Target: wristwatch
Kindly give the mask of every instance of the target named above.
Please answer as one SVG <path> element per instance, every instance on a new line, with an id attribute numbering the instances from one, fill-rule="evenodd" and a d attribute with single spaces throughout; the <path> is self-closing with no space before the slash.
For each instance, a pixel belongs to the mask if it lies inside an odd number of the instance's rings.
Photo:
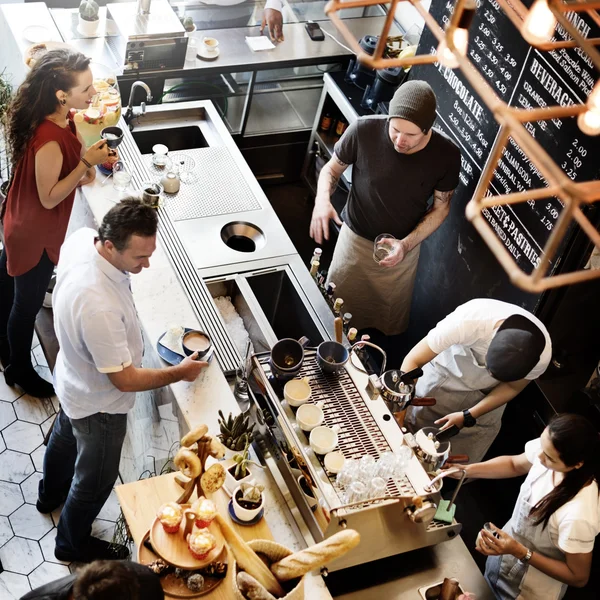
<path id="1" fill-rule="evenodd" d="M 528 564 L 532 556 L 533 552 L 531 549 L 527 549 L 527 552 L 523 558 L 519 559 L 521 563 Z"/>
<path id="2" fill-rule="evenodd" d="M 476 419 L 473 417 L 468 409 L 464 410 L 463 411 L 464 423 L 464 427 L 468 427 L 466 428 L 473 427 L 476 423 Z"/>

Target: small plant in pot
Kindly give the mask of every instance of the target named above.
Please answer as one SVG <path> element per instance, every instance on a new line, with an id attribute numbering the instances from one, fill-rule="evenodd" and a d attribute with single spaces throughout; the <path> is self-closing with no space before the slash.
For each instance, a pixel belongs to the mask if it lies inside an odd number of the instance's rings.
<path id="1" fill-rule="evenodd" d="M 264 486 L 256 484 L 254 480 L 242 483 L 235 491 L 233 495 L 233 506 L 234 512 L 237 518 L 243 521 L 250 521 L 257 517 L 264 505 L 264 496 L 263 494 Z"/>
<path id="2" fill-rule="evenodd" d="M 243 451 L 254 439 L 253 431 L 254 427 L 254 423 L 250 423 L 250 416 L 247 412 L 239 414 L 234 418 L 231 412 L 226 419 L 221 409 L 219 412 L 219 421 L 220 432 L 219 437 L 226 449 L 226 457 L 231 459 L 234 453 Z"/>
<path id="3" fill-rule="evenodd" d="M 97 31 L 99 23 L 99 5 L 93 0 L 83 0 L 79 6 L 79 31 L 85 35 L 94 35 Z"/>
<path id="4" fill-rule="evenodd" d="M 261 465 L 250 459 L 249 449 L 251 444 L 248 442 L 242 454 L 236 454 L 233 458 L 235 464 L 228 468 L 226 472 L 227 483 L 228 483 L 230 489 L 234 489 L 243 482 L 250 480 L 253 476 L 249 466 L 252 465 L 262 469 Z"/>

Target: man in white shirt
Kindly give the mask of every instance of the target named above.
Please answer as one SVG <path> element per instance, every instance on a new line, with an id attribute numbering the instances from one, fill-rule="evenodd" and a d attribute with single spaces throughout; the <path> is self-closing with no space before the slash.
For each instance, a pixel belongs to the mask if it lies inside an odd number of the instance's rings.
<path id="1" fill-rule="evenodd" d="M 467 454 L 471 463 L 482 459 L 500 430 L 502 414 L 507 403 L 525 388 L 528 383 L 544 373 L 551 359 L 552 352 L 551 339 L 545 326 L 532 314 L 519 306 L 493 299 L 474 299 L 462 305 L 440 322 L 405 357 L 401 369 L 406 372 L 421 366 L 425 374 L 417 382 L 416 397 L 435 397 L 436 405 L 429 407 L 408 407 L 405 422 L 412 430 L 437 426 L 444 430 L 454 426 L 462 430 L 458 436 L 452 439 L 452 454 Z"/>
<path id="2" fill-rule="evenodd" d="M 182 380 L 193 382 L 208 363 L 195 361 L 196 354 L 186 358 L 177 366 L 160 369 L 142 369 L 143 340 L 130 286 L 130 273 L 138 273 L 149 266 L 149 260 L 155 249 L 158 220 L 157 211 L 136 198 L 126 198 L 105 215 L 98 232 L 85 228 L 73 233 L 62 247 L 53 299 L 55 329 L 60 348 L 54 372 L 54 386 L 62 408 L 57 416 L 44 458 L 43 478 L 40 482 L 37 510 L 48 514 L 65 502 L 57 528 L 55 555 L 58 560 L 85 562 L 100 559 L 124 558 L 128 553 L 125 547 L 114 546 L 91 536 L 92 524 L 108 497 L 117 478 L 121 451 L 126 431 L 127 412 L 134 406 L 136 392 L 154 389 Z"/>

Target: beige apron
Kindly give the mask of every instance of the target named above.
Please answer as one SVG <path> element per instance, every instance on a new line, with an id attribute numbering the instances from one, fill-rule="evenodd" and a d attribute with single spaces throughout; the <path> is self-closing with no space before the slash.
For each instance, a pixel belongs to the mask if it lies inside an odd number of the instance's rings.
<path id="1" fill-rule="evenodd" d="M 350 312 L 353 316 L 351 325 L 357 329 L 376 328 L 386 335 L 394 335 L 404 332 L 408 325 L 411 301 L 418 263 L 420 245 L 411 250 L 399 264 L 393 267 L 381 267 L 373 260 L 373 242 L 354 233 L 345 223 L 341 229 L 328 275 L 328 281 L 336 283 L 335 297 L 344 299 L 344 312 Z"/>

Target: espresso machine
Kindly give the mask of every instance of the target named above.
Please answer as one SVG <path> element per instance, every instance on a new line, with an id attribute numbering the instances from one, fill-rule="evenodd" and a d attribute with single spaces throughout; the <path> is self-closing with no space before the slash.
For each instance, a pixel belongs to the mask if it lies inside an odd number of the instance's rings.
<path id="1" fill-rule="evenodd" d="M 363 64 L 355 57 L 350 60 L 346 73 L 345 81 L 353 84 L 361 89 L 365 89 L 367 85 L 372 84 L 375 77 L 375 70 Z M 359 40 L 359 46 L 367 55 L 373 55 L 377 45 L 378 40 L 378 36 L 367 35 Z"/>
<path id="2" fill-rule="evenodd" d="M 382 398 L 371 399 L 367 393 L 369 376 L 355 367 L 357 358 L 353 357 L 339 374 L 326 373 L 318 366 L 315 349 L 307 349 L 297 378 L 308 378 L 312 392 L 309 402 L 320 403 L 325 416 L 324 424 L 339 431 L 337 449 L 347 461 L 369 455 L 376 459 L 388 452 L 410 456 L 403 474 L 387 479 L 384 495 L 375 499 L 352 503 L 347 502 L 347 494 L 334 474 L 326 469 L 323 456 L 315 453 L 311 447 L 308 436 L 297 424 L 293 407 L 284 399 L 283 389 L 285 382 L 278 379 L 271 369 L 269 352 L 254 355 L 251 362 L 250 387 L 252 401 L 251 412 L 257 426 L 257 442 L 262 453 L 271 458 L 267 463 L 282 476 L 313 538 L 318 542 L 347 527 L 357 530 L 361 535 L 361 543 L 354 549 L 328 566 L 330 572 L 443 542 L 459 534 L 462 526 L 454 520 L 449 524 L 434 519 L 440 500 L 440 487 L 430 488 L 431 478 L 411 448 Z"/>
<path id="3" fill-rule="evenodd" d="M 375 111 L 380 102 L 389 102 L 392 98 L 397 88 L 403 83 L 406 78 L 408 73 L 401 67 L 393 67 L 384 69 L 377 71 L 374 81 L 366 86 L 360 106 L 363 108 Z"/>

